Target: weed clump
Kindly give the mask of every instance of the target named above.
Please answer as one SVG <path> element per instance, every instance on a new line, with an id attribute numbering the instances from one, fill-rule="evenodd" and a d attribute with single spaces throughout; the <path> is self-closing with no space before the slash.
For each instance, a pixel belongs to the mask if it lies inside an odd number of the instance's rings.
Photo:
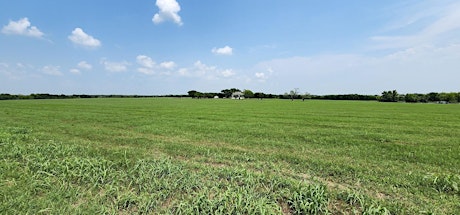
<path id="1" fill-rule="evenodd" d="M 299 186 L 292 194 L 288 202 L 290 208 L 293 214 L 328 214 L 328 209 L 329 199 L 326 187 L 323 185 L 310 185 L 308 186 Z"/>
<path id="2" fill-rule="evenodd" d="M 455 194 L 460 195 L 459 185 L 460 183 L 460 175 L 446 174 L 428 174 L 430 175 L 426 175 L 423 179 L 423 182 L 425 185 L 430 187 L 439 192 L 450 194 Z"/>

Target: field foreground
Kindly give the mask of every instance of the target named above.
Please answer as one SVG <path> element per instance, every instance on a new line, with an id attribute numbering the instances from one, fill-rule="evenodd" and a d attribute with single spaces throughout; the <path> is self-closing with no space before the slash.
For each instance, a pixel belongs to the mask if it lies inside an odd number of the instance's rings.
<path id="1" fill-rule="evenodd" d="M 335 101 L 227 100 L 164 99 L 89 99 L 0 101 L 0 211 L 5 214 L 73 214 L 77 213 L 92 214 L 221 214 L 445 214 L 460 214 L 460 105 L 448 105 Z"/>

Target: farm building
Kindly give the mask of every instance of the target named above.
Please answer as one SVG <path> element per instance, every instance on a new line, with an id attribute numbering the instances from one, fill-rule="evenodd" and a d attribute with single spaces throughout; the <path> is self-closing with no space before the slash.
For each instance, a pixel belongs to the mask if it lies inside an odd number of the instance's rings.
<path id="1" fill-rule="evenodd" d="M 232 92 L 231 99 L 244 99 L 244 94 L 242 92 L 238 91 L 233 93 Z"/>

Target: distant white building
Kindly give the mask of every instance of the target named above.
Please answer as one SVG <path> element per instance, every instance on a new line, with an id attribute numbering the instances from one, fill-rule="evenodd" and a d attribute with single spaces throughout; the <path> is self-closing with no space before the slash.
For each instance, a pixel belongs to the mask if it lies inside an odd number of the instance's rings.
<path id="1" fill-rule="evenodd" d="M 244 94 L 242 92 L 238 91 L 233 93 L 232 92 L 231 99 L 244 99 Z"/>

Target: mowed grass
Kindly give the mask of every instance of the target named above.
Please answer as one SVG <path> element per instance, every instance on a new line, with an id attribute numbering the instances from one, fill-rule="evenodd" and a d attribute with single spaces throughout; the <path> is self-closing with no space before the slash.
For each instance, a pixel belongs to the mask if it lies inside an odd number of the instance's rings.
<path id="1" fill-rule="evenodd" d="M 244 100 L 223 100 L 163 99 L 91 99 L 0 101 L 0 212 L 8 214 L 40 213 L 51 214 L 86 213 L 134 214 L 343 214 L 460 214 L 460 105 L 449 105 L 335 101 Z"/>

